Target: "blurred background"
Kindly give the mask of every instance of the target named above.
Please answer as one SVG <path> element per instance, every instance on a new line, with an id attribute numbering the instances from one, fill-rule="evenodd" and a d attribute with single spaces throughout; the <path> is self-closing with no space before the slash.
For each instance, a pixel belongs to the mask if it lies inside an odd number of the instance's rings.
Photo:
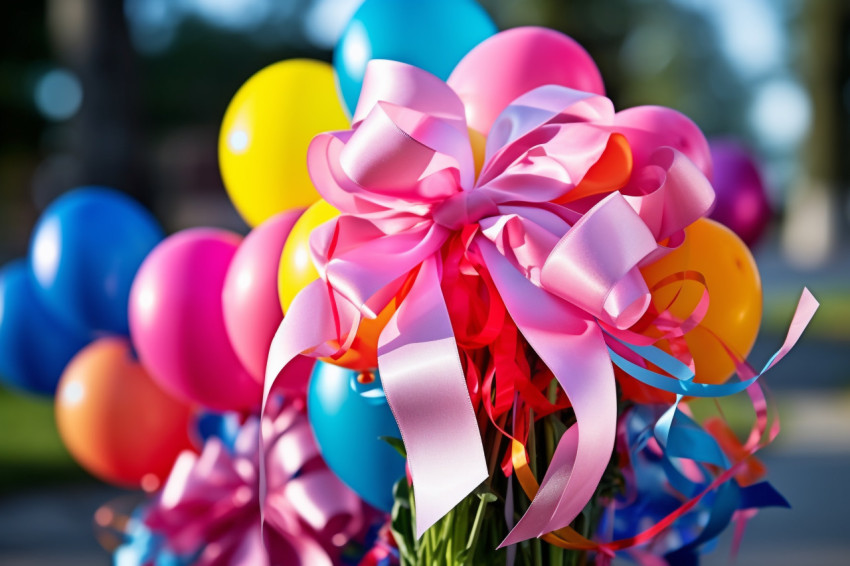
<path id="1" fill-rule="evenodd" d="M 618 109 L 646 103 L 670 106 L 687 114 L 711 137 L 735 138 L 747 144 L 759 159 L 774 213 L 768 232 L 753 250 L 762 272 L 765 300 L 764 329 L 751 359 L 759 365 L 778 347 L 803 284 L 811 288 L 823 305 L 800 346 L 766 379 L 779 401 L 784 432 L 765 454 L 773 484 L 791 500 L 793 511 L 767 510 L 752 522 L 740 554 L 739 564 L 847 564 L 850 541 L 842 524 L 850 495 L 845 478 L 850 468 L 850 146 L 850 2 L 838 0 L 481 0 L 500 28 L 540 24 L 567 32 L 585 46 L 600 66 L 609 94 Z M 267 64 L 297 56 L 330 61 L 334 44 L 359 0 L 49 0 L 8 5 L 0 24 L 0 264 L 26 254 L 29 234 L 40 211 L 59 195 L 78 185 L 98 184 L 118 188 L 146 204 L 170 231 L 190 226 L 213 225 L 248 232 L 225 194 L 217 164 L 217 131 L 230 98 L 247 78 Z M 0 564 L 109 564 L 108 554 L 98 548 L 90 523 L 96 507 L 120 493 L 91 479 L 67 456 L 55 431 L 51 402 L 0 389 Z M 726 564 L 728 555 L 722 547 L 706 557 L 706 564 Z M 719 545 L 729 547 L 728 534 Z"/>

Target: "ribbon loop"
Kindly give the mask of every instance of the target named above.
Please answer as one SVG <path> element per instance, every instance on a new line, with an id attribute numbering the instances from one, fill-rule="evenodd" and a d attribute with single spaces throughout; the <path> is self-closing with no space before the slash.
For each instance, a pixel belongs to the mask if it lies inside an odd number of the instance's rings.
<path id="1" fill-rule="evenodd" d="M 543 266 L 540 280 L 544 288 L 582 308 L 594 316 L 618 328 L 627 328 L 636 322 L 646 310 L 650 300 L 649 290 L 636 268 L 639 262 L 657 247 L 656 241 L 644 223 L 619 193 L 612 193 L 596 205 L 573 226 L 557 244 Z M 609 240 L 620 245 L 605 246 Z"/>
<path id="2" fill-rule="evenodd" d="M 337 355 L 348 347 L 361 316 L 372 317 L 393 299 L 401 303 L 378 339 L 378 361 L 387 397 L 402 432 L 416 494 L 418 535 L 430 526 L 487 477 L 482 444 L 441 285 L 442 267 L 458 234 L 489 276 L 520 332 L 559 381 L 575 411 L 578 424 L 559 448 L 534 503 L 507 540 L 514 543 L 568 525 L 588 502 L 610 458 L 616 427 L 616 394 L 611 360 L 598 321 L 619 329 L 631 326 L 647 308 L 650 294 L 636 266 L 658 250 L 657 239 L 704 209 L 705 197 L 683 215 L 678 212 L 694 191 L 710 195 L 710 186 L 685 156 L 673 151 L 687 145 L 670 133 L 658 144 L 647 118 L 670 116 L 652 111 L 619 118 L 608 98 L 550 84 L 522 95 L 504 110 L 488 136 L 485 159 L 477 181 L 462 102 L 452 90 L 433 75 L 399 62 L 371 61 L 351 131 L 321 134 L 311 142 L 307 158 L 311 178 L 321 195 L 343 215 L 314 230 L 310 249 L 322 279 L 306 287 L 294 300 L 272 344 L 266 376 L 266 397 L 280 369 L 301 352 L 314 356 Z M 602 157 L 612 137 L 622 128 L 637 156 L 635 164 L 657 174 L 657 186 L 632 191 L 629 202 L 614 187 L 601 187 L 564 205 L 555 202 L 575 188 Z M 399 297 L 400 281 L 413 281 L 407 296 Z M 651 153 L 662 144 L 675 149 Z M 504 411 L 505 398 L 496 402 Z"/>
<path id="3" fill-rule="evenodd" d="M 632 205 L 652 232 L 656 240 L 661 241 L 672 236 L 705 215 L 714 204 L 715 194 L 710 183 L 696 166 L 686 155 L 671 147 L 661 147 L 651 155 L 648 165 L 639 171 L 627 188 L 626 200 Z"/>

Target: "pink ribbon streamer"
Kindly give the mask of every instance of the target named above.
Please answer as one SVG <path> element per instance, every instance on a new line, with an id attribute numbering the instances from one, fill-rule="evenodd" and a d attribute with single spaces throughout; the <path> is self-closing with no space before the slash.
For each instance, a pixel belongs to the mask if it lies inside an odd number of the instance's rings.
<path id="1" fill-rule="evenodd" d="M 670 134 L 653 132 L 653 123 L 676 112 L 653 107 L 631 110 L 624 126 L 626 138 L 641 144 L 637 180 L 620 192 L 585 198 L 565 206 L 550 203 L 575 188 L 604 151 L 611 133 L 619 131 L 619 116 L 605 97 L 556 86 L 540 87 L 519 97 L 497 119 L 488 138 L 485 165 L 476 181 L 463 104 L 446 84 L 420 69 L 392 61 L 370 62 L 352 130 L 320 134 L 307 151 L 312 181 L 325 199 L 344 214 L 314 230 L 311 240 L 313 260 L 322 277 L 298 294 L 272 343 L 266 374 L 266 396 L 283 367 L 298 354 L 333 356 L 350 341 L 362 317 L 372 318 L 389 304 L 408 277 L 416 279 L 379 339 L 379 365 L 388 399 L 405 440 L 416 496 L 418 537 L 488 476 L 475 413 L 469 398 L 446 303 L 439 286 L 444 245 L 464 228 L 476 227 L 471 246 L 479 251 L 515 324 L 562 384 L 575 410 L 578 424 L 561 442 L 533 505 L 505 541 L 507 545 L 568 525 L 588 502 L 609 460 L 616 432 L 616 397 L 612 367 L 597 319 L 616 328 L 627 328 L 641 317 L 649 302 L 649 292 L 636 267 L 659 250 L 658 239 L 672 237 L 707 211 L 714 199 L 709 182 L 685 154 L 661 142 Z M 704 142 L 697 129 L 698 141 L 681 145 L 694 152 Z"/>
<path id="2" fill-rule="evenodd" d="M 268 469 L 275 472 L 267 476 L 265 528 L 262 535 L 258 483 L 260 424 L 256 418 L 249 419 L 240 431 L 232 453 L 216 438 L 208 439 L 200 456 L 188 450 L 179 456 L 160 496 L 150 508 L 145 520 L 152 530 L 164 536 L 170 549 L 179 554 L 190 555 L 200 551 L 194 564 L 201 566 L 260 566 L 274 564 L 331 566 L 339 544 L 348 541 L 364 527 L 367 511 L 358 497 L 327 469 L 312 438 L 304 412 L 291 404 L 269 410 L 262 425 L 270 430 L 273 441 L 265 445 Z"/>

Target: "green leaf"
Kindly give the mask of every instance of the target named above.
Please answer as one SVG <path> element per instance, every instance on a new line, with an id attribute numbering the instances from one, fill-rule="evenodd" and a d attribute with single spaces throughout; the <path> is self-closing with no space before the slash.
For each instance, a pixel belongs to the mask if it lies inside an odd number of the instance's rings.
<path id="1" fill-rule="evenodd" d="M 416 560 L 415 542 L 413 539 L 413 521 L 409 499 L 409 489 L 407 483 L 406 478 L 402 478 L 393 486 L 393 494 L 395 500 L 391 514 L 391 531 L 401 554 L 402 564 L 414 564 Z"/>
<path id="2" fill-rule="evenodd" d="M 564 435 L 568 428 L 566 424 L 554 414 L 547 417 L 553 428 L 555 445 L 557 445 L 563 435 Z"/>
<path id="3" fill-rule="evenodd" d="M 387 436 L 379 436 L 378 438 L 388 444 L 393 448 L 405 459 L 407 458 L 406 450 L 402 440 L 398 438 Z"/>
<path id="4" fill-rule="evenodd" d="M 470 558 L 472 553 L 472 549 L 466 548 L 462 548 L 455 556 L 455 562 L 458 564 L 467 564 Z"/>

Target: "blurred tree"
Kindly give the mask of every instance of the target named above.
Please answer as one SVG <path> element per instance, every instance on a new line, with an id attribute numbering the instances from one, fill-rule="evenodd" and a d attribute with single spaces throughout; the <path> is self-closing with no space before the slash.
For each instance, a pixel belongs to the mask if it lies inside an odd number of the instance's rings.
<path id="1" fill-rule="evenodd" d="M 131 44 L 122 2 L 111 0 L 49 0 L 47 17 L 48 29 L 56 57 L 79 77 L 82 87 L 82 103 L 70 126 L 70 151 L 79 164 L 73 177 L 61 180 L 63 185 L 97 184 L 113 187 L 126 192 L 145 203 L 150 201 L 146 170 L 141 158 L 142 121 L 140 114 L 139 84 L 136 56 Z"/>
<path id="2" fill-rule="evenodd" d="M 44 119 L 39 115 L 33 102 L 33 90 L 50 54 L 44 23 L 45 9 L 43 2 L 24 2 L 6 11 L 0 21 L 0 263 L 23 254 L 31 226 L 36 214 L 30 195 L 30 181 L 39 161 L 36 150 L 43 135 Z"/>

